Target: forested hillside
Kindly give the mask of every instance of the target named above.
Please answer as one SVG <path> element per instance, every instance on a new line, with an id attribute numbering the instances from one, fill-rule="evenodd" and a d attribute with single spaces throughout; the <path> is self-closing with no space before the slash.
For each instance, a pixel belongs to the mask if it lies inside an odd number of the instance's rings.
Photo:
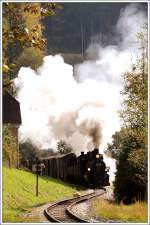
<path id="1" fill-rule="evenodd" d="M 44 33 L 47 40 L 48 53 L 58 53 L 62 52 L 83 54 L 90 43 L 99 42 L 103 45 L 114 44 L 117 40 L 114 39 L 115 30 L 114 27 L 119 17 L 120 13 L 129 3 L 125 3 L 121 2 L 122 3 L 105 3 L 101 4 L 93 3 L 60 3 L 63 7 L 63 9 L 53 17 L 49 18 L 48 17 L 43 20 L 43 25 L 44 23 L 45 29 Z M 144 4 L 140 4 L 139 7 L 146 8 Z"/>

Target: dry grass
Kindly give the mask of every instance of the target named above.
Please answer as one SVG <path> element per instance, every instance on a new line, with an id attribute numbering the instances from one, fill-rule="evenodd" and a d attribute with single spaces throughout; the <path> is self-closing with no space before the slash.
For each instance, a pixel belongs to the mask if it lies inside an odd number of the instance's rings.
<path id="1" fill-rule="evenodd" d="M 119 220 L 123 222 L 131 222 L 146 223 L 148 220 L 148 207 L 147 203 L 143 202 L 136 202 L 135 204 L 127 205 L 122 204 L 118 205 L 113 203 L 111 203 L 105 200 L 97 200 L 99 201 L 94 201 L 92 205 L 92 214 L 93 214 L 98 217 L 102 217 L 108 219 Z"/>

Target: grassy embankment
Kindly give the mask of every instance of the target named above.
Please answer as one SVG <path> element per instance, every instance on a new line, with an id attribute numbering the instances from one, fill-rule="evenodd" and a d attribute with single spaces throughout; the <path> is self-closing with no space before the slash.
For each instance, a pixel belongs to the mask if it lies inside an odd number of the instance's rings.
<path id="1" fill-rule="evenodd" d="M 76 188 L 68 185 L 60 181 L 50 178 L 43 177 L 39 177 L 39 194 L 38 198 L 35 194 L 36 186 L 36 178 L 34 174 L 20 170 L 14 169 L 3 168 L 3 193 L 2 191 L 3 203 L 2 208 L 3 212 L 2 214 L 3 218 L 3 222 L 26 222 L 22 217 L 21 219 L 20 213 L 25 212 L 30 208 L 36 206 L 41 205 L 45 203 L 52 202 L 63 199 L 72 195 L 76 190 Z"/>
<path id="2" fill-rule="evenodd" d="M 113 203 L 111 203 L 105 200 L 102 200 L 98 201 L 94 201 L 92 207 L 92 216 L 94 213 L 94 216 L 101 218 L 116 220 L 119 220 L 123 222 L 140 223 L 146 223 L 148 219 L 148 207 L 146 203 L 142 202 L 136 202 L 135 204 L 127 205 L 122 204 L 118 205 Z"/>

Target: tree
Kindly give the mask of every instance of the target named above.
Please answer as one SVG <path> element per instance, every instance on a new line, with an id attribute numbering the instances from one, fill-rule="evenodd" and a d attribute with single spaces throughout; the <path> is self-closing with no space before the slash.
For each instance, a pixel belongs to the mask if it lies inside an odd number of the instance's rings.
<path id="1" fill-rule="evenodd" d="M 7 2 L 3 2 L 2 7 L 3 5 L 3 28 L 2 32 L 3 48 L 3 79 L 11 79 L 14 74 L 15 62 L 19 55 L 23 52 L 24 48 L 32 47 L 38 49 L 44 50 L 46 42 L 45 38 L 43 36 L 43 30 L 44 28 L 41 22 L 45 16 L 52 16 L 56 14 L 56 10 L 60 8 L 58 4 L 52 3 L 33 3 Z"/>
<path id="2" fill-rule="evenodd" d="M 10 126 L 9 124 L 7 125 L 3 125 L 3 132 L 2 130 L 3 138 L 3 160 L 4 164 L 8 165 L 10 167 L 8 168 L 15 167 L 17 163 L 16 164 L 17 158 L 17 148 L 16 143 L 13 136 L 12 135 L 10 131 Z"/>
<path id="3" fill-rule="evenodd" d="M 73 151 L 72 147 L 65 142 L 64 140 L 61 140 L 57 142 L 57 149 L 60 154 L 67 154 Z"/>
<path id="4" fill-rule="evenodd" d="M 32 163 L 33 165 L 36 161 L 36 157 L 39 157 L 39 149 L 33 145 L 30 141 L 30 140 L 27 142 L 21 143 L 19 146 L 20 151 L 21 155 L 21 166 L 28 167 L 28 168 L 32 166 Z"/>
<path id="5" fill-rule="evenodd" d="M 147 185 L 147 150 L 148 146 L 147 141 L 148 121 L 147 106 L 147 84 L 148 73 L 147 40 L 147 29 L 145 26 L 144 31 L 138 34 L 138 39 L 140 44 L 139 53 L 139 57 L 138 57 L 135 65 L 132 65 L 132 69 L 128 71 L 124 74 L 124 88 L 122 92 L 123 98 L 124 96 L 122 111 L 121 109 L 120 116 L 123 121 L 122 129 L 113 136 L 113 144 L 112 148 L 114 148 L 116 152 L 117 168 L 115 184 L 115 195 L 117 200 L 120 201 L 122 200 L 127 203 L 131 202 L 134 199 L 144 199 L 146 195 Z"/>

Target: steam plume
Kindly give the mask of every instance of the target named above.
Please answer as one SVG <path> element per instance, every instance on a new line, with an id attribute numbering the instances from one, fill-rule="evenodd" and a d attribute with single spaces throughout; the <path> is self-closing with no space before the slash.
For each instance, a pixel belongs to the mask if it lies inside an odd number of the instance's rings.
<path id="1" fill-rule="evenodd" d="M 19 88 L 18 97 L 21 106 L 22 124 L 19 133 L 20 142 L 30 139 L 38 148 L 46 148 L 51 147 L 55 149 L 58 140 L 63 139 L 71 145 L 77 153 L 83 150 L 87 150 L 91 143 L 97 147 L 104 148 L 107 142 L 111 142 L 111 137 L 114 132 L 120 129 L 120 123 L 117 112 L 120 105 L 120 91 L 122 87 L 122 79 L 121 75 L 130 67 L 131 59 L 134 63 L 137 46 L 133 45 L 137 32 L 141 31 L 141 27 L 146 21 L 146 13 L 142 11 L 137 4 L 131 5 L 130 3 L 121 14 L 115 29 L 116 33 L 115 40 L 119 41 L 114 45 L 104 46 L 100 43 L 96 43 L 88 47 L 87 52 L 88 56 L 95 54 L 95 49 L 97 49 L 95 58 L 87 60 L 81 64 L 77 65 L 74 69 L 74 75 L 72 66 L 66 64 L 60 55 L 52 56 L 46 56 L 43 60 L 43 64 L 36 72 L 29 68 L 21 68 L 19 72 L 18 77 L 15 81 L 15 85 Z"/>

